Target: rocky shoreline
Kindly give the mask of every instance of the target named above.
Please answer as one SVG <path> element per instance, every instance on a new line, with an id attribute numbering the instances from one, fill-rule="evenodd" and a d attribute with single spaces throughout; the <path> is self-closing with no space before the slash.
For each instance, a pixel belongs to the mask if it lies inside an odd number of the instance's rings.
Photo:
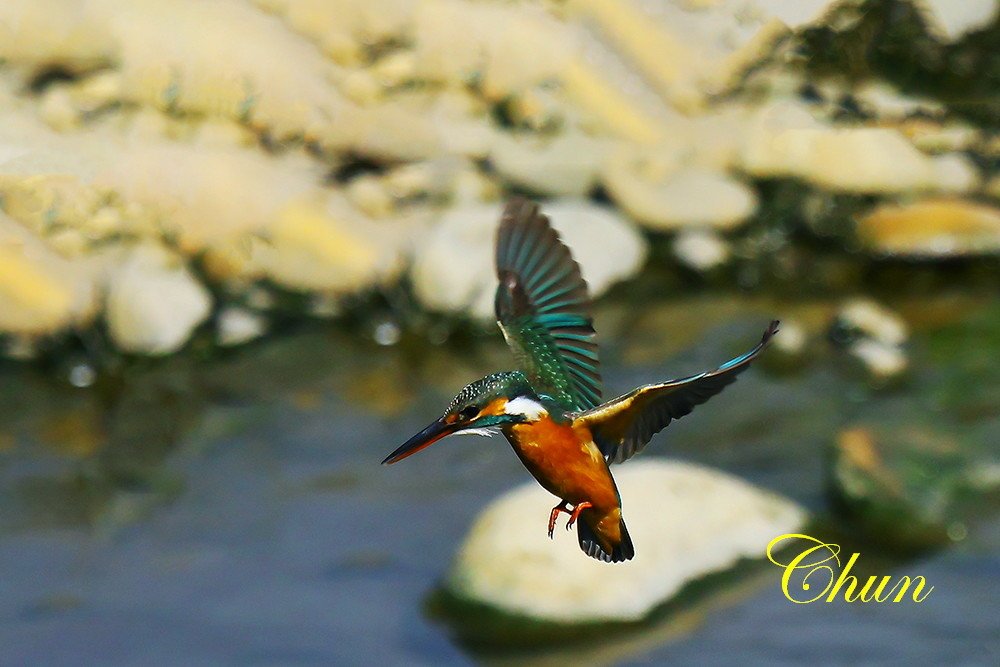
<path id="1" fill-rule="evenodd" d="M 750 2 L 736 12 L 736 1 L 605 4 L 581 0 L 560 5 L 506 5 L 445 0 L 416 3 L 303 2 L 24 1 L 0 7 L 0 265 L 0 328 L 8 355 L 28 357 L 48 339 L 98 329 L 123 353 L 158 356 L 176 352 L 208 321 L 219 345 L 236 345 L 264 334 L 274 319 L 269 306 L 284 293 L 303 295 L 302 317 L 336 315 L 353 296 L 406 284 L 426 311 L 488 320 L 488 277 L 480 262 L 504 194 L 522 191 L 547 200 L 555 222 L 581 254 L 584 273 L 596 293 L 663 261 L 709 279 L 727 265 L 759 262 L 792 283 L 809 268 L 772 265 L 815 241 L 832 243 L 858 262 L 897 260 L 922 263 L 976 257 L 994 261 L 1000 250 L 996 128 L 958 100 L 901 92 L 889 66 L 901 57 L 900 44 L 865 44 L 873 28 L 912 36 L 942 59 L 974 58 L 978 44 L 997 32 L 998 19 L 980 4 L 893 0 L 894 16 L 870 2 Z M 836 58 L 862 45 L 876 52 L 867 69 Z M 770 198 L 774 183 L 794 183 L 801 193 L 787 202 Z M 949 91 L 979 89 L 956 74 Z"/>

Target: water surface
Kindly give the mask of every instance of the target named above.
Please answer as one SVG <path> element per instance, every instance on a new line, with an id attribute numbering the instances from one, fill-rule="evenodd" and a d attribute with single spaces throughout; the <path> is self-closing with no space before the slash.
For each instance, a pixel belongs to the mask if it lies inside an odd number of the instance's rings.
<path id="1" fill-rule="evenodd" d="M 489 333 L 467 344 L 434 346 L 407 334 L 397 346 L 385 347 L 332 326 L 314 326 L 219 356 L 191 352 L 163 362 L 133 362 L 89 389 L 73 389 L 58 372 L 8 365 L 0 377 L 0 636 L 5 664 L 410 664 L 535 662 L 744 664 L 757 661 L 964 663 L 996 662 L 1000 624 L 995 592 L 1000 575 L 1000 528 L 995 497 L 967 520 L 967 537 L 945 548 L 908 556 L 871 555 L 882 574 L 923 574 L 936 589 L 922 605 L 791 604 L 780 594 L 778 569 L 764 569 L 635 630 L 595 636 L 593 641 L 518 651 L 460 643 L 449 626 L 426 613 L 426 602 L 481 506 L 528 477 L 502 439 L 454 438 L 389 469 L 378 464 L 385 454 L 437 415 L 461 384 L 510 364 L 499 337 Z M 855 423 L 912 424 L 963 443 L 976 457 L 995 460 L 1000 439 L 998 314 L 994 305 L 944 296 L 934 309 L 896 304 L 916 328 L 909 347 L 914 373 L 898 387 L 875 388 L 847 357 L 819 338 L 811 358 L 784 365 L 775 360 L 759 365 L 721 395 L 657 437 L 643 456 L 671 456 L 719 467 L 828 513 L 825 489 L 829 445 L 840 428 Z M 728 297 L 701 297 L 635 309 L 604 306 L 599 315 L 608 392 L 709 368 L 752 345 L 772 312 L 810 322 L 832 313 L 830 303 L 747 302 Z M 546 517 L 524 517 L 543 530 Z"/>

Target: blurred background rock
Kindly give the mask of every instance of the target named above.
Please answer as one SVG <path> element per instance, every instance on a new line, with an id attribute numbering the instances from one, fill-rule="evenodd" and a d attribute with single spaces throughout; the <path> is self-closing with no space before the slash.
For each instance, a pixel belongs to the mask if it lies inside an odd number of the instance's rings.
<path id="1" fill-rule="evenodd" d="M 0 5 L 0 561 L 4 572 L 1 638 L 16 657 L 60 659 L 49 637 L 96 661 L 135 662 L 148 650 L 160 661 L 484 660 L 693 659 L 711 645 L 734 659 L 831 656 L 840 641 L 782 607 L 773 578 L 759 586 L 751 573 L 675 597 L 678 587 L 732 566 L 769 532 L 810 521 L 878 563 L 945 580 L 927 604 L 887 623 L 874 611 L 826 610 L 822 621 L 853 628 L 853 651 L 875 650 L 875 639 L 915 637 L 905 658 L 980 660 L 1000 629 L 975 615 L 983 588 L 996 577 L 1000 359 L 1000 22 L 997 0 L 581 0 L 525 2 L 430 0 L 4 0 Z M 609 395 L 643 382 L 711 367 L 738 351 L 772 315 L 784 325 L 766 359 L 724 397 L 671 429 L 645 456 L 673 456 L 735 474 L 780 494 L 787 522 L 761 504 L 760 532 L 706 543 L 631 580 L 636 590 L 657 590 L 612 642 L 603 632 L 571 650 L 535 639 L 576 636 L 559 625 L 520 625 L 496 599 L 463 599 L 470 565 L 471 541 L 448 568 L 480 506 L 524 477 L 504 443 L 464 439 L 388 472 L 373 465 L 468 380 L 511 363 L 492 324 L 492 240 L 502 201 L 513 192 L 539 199 L 579 261 L 594 294 Z M 730 478 L 712 478 L 685 500 L 716 496 L 715 526 L 746 525 L 748 514 L 725 514 Z M 360 630 L 387 623 L 392 641 L 377 650 Z M 686 489 L 684 466 L 664 471 L 664 489 Z M 797 627 L 814 641 L 809 651 L 773 627 Z M 421 601 L 438 579 L 449 589 L 421 612 Z M 657 541 L 690 535 L 691 525 L 675 521 Z M 170 653 L 194 623 L 199 629 L 187 653 Z M 952 628 L 936 638 L 922 631 L 930 618 Z M 572 605 L 575 594 L 556 586 L 548 598 Z M 576 546 L 565 534 L 539 552 Z M 271 642 L 245 629 L 274 629 Z M 719 548 L 733 557 L 705 565 Z"/>

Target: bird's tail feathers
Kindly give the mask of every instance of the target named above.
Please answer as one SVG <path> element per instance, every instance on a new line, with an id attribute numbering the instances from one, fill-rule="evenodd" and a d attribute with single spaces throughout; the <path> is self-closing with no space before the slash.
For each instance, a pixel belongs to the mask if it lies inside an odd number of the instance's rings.
<path id="1" fill-rule="evenodd" d="M 623 519 L 620 522 L 620 540 L 611 550 L 609 554 L 586 519 L 582 518 L 577 522 L 579 543 L 581 548 L 588 556 L 606 562 L 624 562 L 632 559 L 635 553 L 633 545 Z"/>

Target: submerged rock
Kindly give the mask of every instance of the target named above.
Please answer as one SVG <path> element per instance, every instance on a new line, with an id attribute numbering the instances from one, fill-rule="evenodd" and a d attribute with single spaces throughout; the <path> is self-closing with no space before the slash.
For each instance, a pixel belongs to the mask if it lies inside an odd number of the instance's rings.
<path id="1" fill-rule="evenodd" d="M 908 337 L 908 328 L 906 323 L 899 315 L 871 300 L 860 298 L 846 302 L 837 314 L 830 332 L 833 342 L 846 346 L 847 350 L 862 363 L 872 378 L 878 380 L 888 380 L 904 373 L 910 365 L 903 347 Z"/>
<path id="2" fill-rule="evenodd" d="M 887 380 L 899 376 L 907 370 L 909 363 L 905 352 L 899 347 L 875 340 L 865 339 L 855 342 L 850 346 L 849 351 L 862 362 L 867 370 L 876 380 Z"/>
<path id="3" fill-rule="evenodd" d="M 491 504 L 476 521 L 449 572 L 445 584 L 450 593 L 462 600 L 483 604 L 514 616 L 559 623 L 641 620 L 690 582 L 730 568 L 744 558 L 762 558 L 766 545 L 773 537 L 799 529 L 806 520 L 806 511 L 789 500 L 760 489 L 727 474 L 688 463 L 669 461 L 644 461 L 615 469 L 625 516 L 637 553 L 632 561 L 611 565 L 591 559 L 580 551 L 576 536 L 557 529 L 554 541 L 547 538 L 544 521 L 557 500 L 533 482 L 513 490 Z"/>
<path id="4" fill-rule="evenodd" d="M 967 532 L 963 522 L 965 506 L 980 494 L 996 488 L 998 480 L 996 463 L 973 462 L 970 452 L 957 441 L 922 425 L 894 428 L 860 425 L 842 431 L 836 438 L 830 474 L 831 492 L 844 513 L 870 537 L 888 546 L 903 549 L 926 548 L 959 538 Z"/>
<path id="5" fill-rule="evenodd" d="M 859 298 L 847 302 L 843 305 L 837 316 L 839 325 L 850 331 L 859 333 L 864 336 L 888 345 L 902 345 L 908 337 L 908 328 L 905 321 L 898 315 L 892 311 L 869 299 Z"/>
<path id="6" fill-rule="evenodd" d="M 778 335 L 773 338 L 773 348 L 780 353 L 792 357 L 800 357 L 805 352 L 809 339 L 807 330 L 803 323 L 797 319 L 785 317 L 781 319 L 781 328 Z"/>

